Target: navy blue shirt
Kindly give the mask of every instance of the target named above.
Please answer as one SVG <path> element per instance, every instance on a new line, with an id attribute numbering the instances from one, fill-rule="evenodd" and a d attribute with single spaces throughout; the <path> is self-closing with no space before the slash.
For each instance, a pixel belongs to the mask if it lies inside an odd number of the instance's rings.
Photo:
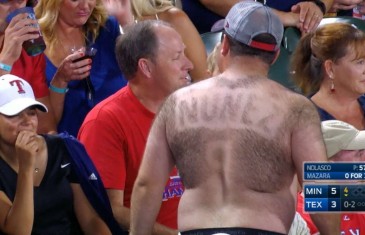
<path id="1" fill-rule="evenodd" d="M 321 108 L 316 105 L 318 111 L 321 119 L 321 121 L 332 120 L 336 120 L 336 118 L 334 117 L 326 111 L 325 110 Z M 358 101 L 361 107 L 364 112 L 365 115 L 365 97 L 363 94 L 359 99 L 358 97 Z"/>

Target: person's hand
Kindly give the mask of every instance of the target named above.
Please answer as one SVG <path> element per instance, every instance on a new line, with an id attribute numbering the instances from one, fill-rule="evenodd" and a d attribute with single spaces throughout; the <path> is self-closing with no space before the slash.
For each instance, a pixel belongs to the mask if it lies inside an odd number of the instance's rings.
<path id="1" fill-rule="evenodd" d="M 364 15 L 365 13 L 365 2 L 362 2 L 357 5 L 357 10 L 358 8 L 359 13 Z"/>
<path id="2" fill-rule="evenodd" d="M 312 31 L 316 29 L 323 17 L 323 14 L 321 10 L 315 3 L 311 2 L 301 2 L 291 7 L 291 12 L 299 14 L 299 23 L 297 26 L 302 32 L 303 33 L 307 33 Z"/>
<path id="3" fill-rule="evenodd" d="M 364 1 L 362 0 L 334 0 L 333 4 L 329 12 L 337 12 L 339 10 L 350 10 L 356 7 L 357 5 L 362 3 Z"/>
<path id="4" fill-rule="evenodd" d="M 118 20 L 121 26 L 124 26 L 133 23 L 133 18 L 134 20 L 133 14 L 131 8 L 131 4 L 130 0 L 102 0 L 105 8 L 111 16 L 115 16 Z"/>
<path id="5" fill-rule="evenodd" d="M 39 37 L 39 32 L 38 34 L 39 29 L 30 25 L 38 24 L 36 20 L 27 18 L 28 13 L 24 13 L 16 16 L 12 19 L 5 31 L 4 42 L 3 48 L 1 52 L 0 57 L 2 62 L 6 62 L 8 64 L 13 64 L 20 56 L 23 42 L 28 40 L 35 39 Z"/>
<path id="6" fill-rule="evenodd" d="M 57 82 L 59 85 L 61 81 L 64 85 L 59 87 L 66 87 L 68 82 L 74 80 L 81 80 L 89 76 L 90 74 L 92 59 L 88 58 L 83 59 L 78 61 L 78 59 L 80 59 L 85 56 L 85 54 L 82 50 L 78 50 L 71 54 L 66 57 L 61 63 L 57 70 L 55 75 L 53 79 L 59 80 Z"/>
<path id="7" fill-rule="evenodd" d="M 36 156 L 39 149 L 40 148 L 36 133 L 31 131 L 20 131 L 17 137 L 15 145 L 16 154 L 19 162 L 19 170 L 22 169 L 30 169 L 33 171 L 35 163 Z"/>

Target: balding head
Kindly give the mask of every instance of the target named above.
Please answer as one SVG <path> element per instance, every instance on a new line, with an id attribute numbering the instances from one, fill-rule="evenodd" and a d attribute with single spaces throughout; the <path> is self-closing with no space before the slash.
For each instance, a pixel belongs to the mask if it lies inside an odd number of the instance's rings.
<path id="1" fill-rule="evenodd" d="M 118 63 L 121 70 L 127 79 L 128 80 L 132 79 L 135 75 L 138 69 L 138 61 L 142 58 L 151 59 L 153 62 L 158 50 L 159 42 L 157 28 L 161 27 L 165 27 L 172 28 L 169 24 L 163 21 L 151 20 L 145 20 L 132 25 L 126 28 L 124 34 L 118 37 L 116 44 L 115 52 Z"/>

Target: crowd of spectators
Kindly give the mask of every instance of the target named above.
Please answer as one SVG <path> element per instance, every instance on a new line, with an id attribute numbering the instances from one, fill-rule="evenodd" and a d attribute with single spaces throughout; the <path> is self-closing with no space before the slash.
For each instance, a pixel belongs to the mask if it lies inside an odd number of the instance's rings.
<path id="1" fill-rule="evenodd" d="M 365 129 L 365 33 L 349 23 L 332 23 L 321 25 L 322 18 L 348 16 L 362 19 L 365 9 L 364 0 L 292 0 L 288 1 L 256 0 L 181 0 L 177 7 L 172 0 L 0 0 L 0 234 L 121 234 L 145 232 L 164 235 L 177 235 L 180 230 L 189 231 L 181 234 L 210 234 L 216 232 L 240 232 L 240 230 L 206 230 L 239 225 L 254 226 L 253 234 L 331 234 L 350 229 L 343 218 L 356 220 L 353 224 L 362 235 L 362 215 L 354 217 L 344 213 L 342 220 L 331 214 L 309 216 L 301 210 L 302 195 L 293 182 L 302 183 L 301 164 L 304 160 L 343 161 L 347 148 L 339 149 L 343 155 L 325 154 L 327 143 L 325 135 L 332 127 L 349 128 L 357 133 Z M 298 90 L 294 92 L 269 79 L 268 70 L 280 54 L 283 33 L 286 26 L 300 29 L 301 37 L 290 60 L 292 78 Z M 241 176 L 268 166 L 271 162 L 276 170 L 271 171 L 283 186 L 266 185 L 259 180 L 255 183 Z M 201 34 L 222 29 L 222 38 L 208 55 Z M 235 107 L 237 112 L 243 109 L 242 122 L 251 124 L 250 134 L 237 134 L 247 129 L 238 127 L 230 133 Z M 24 48 L 25 42 L 38 40 L 41 36 L 45 43 L 45 51 L 31 56 Z M 261 225 L 256 220 L 265 210 L 278 223 Z M 253 25 L 258 22 L 279 29 L 274 32 L 258 31 L 258 27 L 244 25 L 246 21 Z M 26 12 L 8 18 L 15 11 L 26 7 L 34 8 L 34 16 Z M 297 123 L 285 128 L 278 123 L 296 117 Z M 229 214 L 246 219 L 247 224 L 227 219 Z M 261 196 L 271 205 L 261 209 L 257 202 Z M 267 142 L 268 136 L 281 135 L 275 144 Z M 261 109 L 275 119 L 269 126 Z M 237 96 L 249 103 L 242 108 L 237 100 L 232 96 Z M 271 154 L 266 163 L 257 159 Z M 254 16 L 236 13 L 240 11 L 253 12 Z M 236 151 L 252 151 L 250 157 Z M 232 205 L 242 206 L 242 211 L 233 210 Z M 289 208 L 285 211 L 276 210 L 278 205 Z M 248 160 L 257 157 L 254 167 Z M 248 198 L 235 198 L 235 192 Z M 299 204 L 294 218 L 296 197 Z M 364 161 L 352 156 L 349 161 Z M 276 154 L 267 151 L 275 146 Z M 257 80 L 236 82 L 245 78 Z M 268 24 L 263 16 L 271 16 Z M 228 15 L 237 15 L 232 22 Z M 219 116 L 219 123 L 215 121 L 214 115 Z M 24 226 L 16 226 L 20 219 Z M 267 133 L 264 138 L 256 133 Z M 283 168 L 290 169 L 284 175 Z M 235 162 L 240 157 L 245 160 Z"/>

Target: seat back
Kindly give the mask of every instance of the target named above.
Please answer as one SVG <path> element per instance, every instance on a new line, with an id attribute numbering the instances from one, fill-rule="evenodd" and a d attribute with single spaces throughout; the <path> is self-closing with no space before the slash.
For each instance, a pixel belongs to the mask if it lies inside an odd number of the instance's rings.
<path id="1" fill-rule="evenodd" d="M 216 44 L 221 41 L 222 32 L 207 32 L 202 34 L 201 33 L 201 37 L 205 46 L 206 52 L 208 56 L 213 50 Z"/>
<path id="2" fill-rule="evenodd" d="M 292 82 L 288 79 L 289 77 L 289 58 L 291 53 L 283 46 L 281 46 L 281 49 L 280 54 L 277 60 L 270 68 L 269 74 L 269 78 L 270 78 L 291 89 L 295 88 Z M 222 32 L 209 32 L 201 34 L 201 37 L 204 43 L 206 49 L 206 53 L 209 54 L 214 48 L 217 43 L 221 41 Z M 294 42 L 289 45 L 293 47 L 296 42 Z M 290 34 L 290 41 L 292 37 Z M 300 32 L 299 34 L 299 39 L 300 37 Z M 296 33 L 295 30 L 294 33 Z"/>
<path id="3" fill-rule="evenodd" d="M 301 32 L 297 28 L 293 27 L 287 27 L 284 31 L 283 39 L 280 48 L 280 52 L 279 56 L 275 62 L 270 68 L 269 73 L 269 78 L 292 90 L 298 91 L 298 89 L 291 78 L 290 71 L 290 58 L 292 53 L 294 52 L 295 48 L 299 41 L 301 36 Z"/>

